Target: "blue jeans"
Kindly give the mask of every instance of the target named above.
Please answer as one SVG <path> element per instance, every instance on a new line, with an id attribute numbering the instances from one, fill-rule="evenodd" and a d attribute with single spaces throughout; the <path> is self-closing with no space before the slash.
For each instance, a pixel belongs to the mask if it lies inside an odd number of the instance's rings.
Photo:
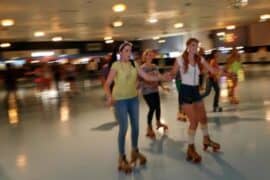
<path id="1" fill-rule="evenodd" d="M 120 155 L 125 155 L 125 139 L 128 127 L 128 115 L 129 115 L 131 126 L 132 149 L 138 149 L 138 145 L 139 127 L 139 101 L 137 96 L 133 98 L 122 100 L 117 100 L 115 103 L 115 110 L 117 119 L 119 123 L 118 145 Z"/>

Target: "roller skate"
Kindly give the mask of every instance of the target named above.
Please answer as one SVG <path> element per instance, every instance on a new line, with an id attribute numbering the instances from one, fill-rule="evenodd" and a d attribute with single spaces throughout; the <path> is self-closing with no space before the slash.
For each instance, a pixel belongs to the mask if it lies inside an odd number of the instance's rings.
<path id="1" fill-rule="evenodd" d="M 164 128 L 164 130 L 168 130 L 168 126 L 167 125 L 162 123 L 159 121 L 158 121 L 156 125 L 157 125 L 157 128 L 155 129 Z"/>
<path id="2" fill-rule="evenodd" d="M 147 132 L 146 136 L 150 138 L 151 139 L 155 139 L 156 137 L 156 136 L 151 126 L 148 126 L 147 131 Z"/>
<path id="3" fill-rule="evenodd" d="M 222 112 L 223 110 L 223 108 L 221 107 L 214 107 L 213 110 L 213 112 Z"/>
<path id="4" fill-rule="evenodd" d="M 206 151 L 208 147 L 212 147 L 213 152 L 218 152 L 220 149 L 220 144 L 217 143 L 211 140 L 209 136 L 205 136 L 203 141 L 204 151 Z"/>
<path id="5" fill-rule="evenodd" d="M 135 167 L 137 164 L 137 162 L 138 160 L 141 166 L 145 165 L 147 161 L 146 157 L 142 154 L 140 153 L 138 149 L 134 150 L 132 150 L 131 157 L 131 164 Z"/>
<path id="6" fill-rule="evenodd" d="M 196 151 L 194 144 L 189 144 L 188 147 L 187 151 L 187 155 L 186 160 L 189 161 L 190 161 L 196 164 L 200 163 L 202 159 L 201 157 Z"/>
<path id="7" fill-rule="evenodd" d="M 124 173 L 128 174 L 132 172 L 132 168 L 130 164 L 128 162 L 125 155 L 121 156 L 120 155 L 118 169 L 119 171 L 123 171 Z"/>

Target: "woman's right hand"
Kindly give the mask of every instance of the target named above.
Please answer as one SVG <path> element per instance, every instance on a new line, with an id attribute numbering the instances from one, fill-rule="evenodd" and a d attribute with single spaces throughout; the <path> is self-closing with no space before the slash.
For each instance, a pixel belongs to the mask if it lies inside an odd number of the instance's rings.
<path id="1" fill-rule="evenodd" d="M 167 72 L 162 75 L 165 82 L 166 81 L 170 81 L 175 77 L 169 72 Z"/>
<path id="2" fill-rule="evenodd" d="M 114 105 L 115 101 L 112 97 L 113 96 L 109 96 L 108 98 L 107 96 L 107 100 L 106 104 L 109 106 L 110 106 Z"/>

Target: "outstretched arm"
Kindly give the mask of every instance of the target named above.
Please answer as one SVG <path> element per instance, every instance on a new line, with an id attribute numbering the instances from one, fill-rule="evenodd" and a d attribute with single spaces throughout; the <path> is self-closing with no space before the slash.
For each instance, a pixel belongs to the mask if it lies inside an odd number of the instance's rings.
<path id="1" fill-rule="evenodd" d="M 138 68 L 138 72 L 139 76 L 146 80 L 147 81 L 155 81 L 153 82 L 162 81 L 168 81 L 169 79 L 167 75 L 165 74 L 166 75 L 161 75 L 159 72 L 156 76 L 150 75 L 146 73 L 140 68 Z"/>

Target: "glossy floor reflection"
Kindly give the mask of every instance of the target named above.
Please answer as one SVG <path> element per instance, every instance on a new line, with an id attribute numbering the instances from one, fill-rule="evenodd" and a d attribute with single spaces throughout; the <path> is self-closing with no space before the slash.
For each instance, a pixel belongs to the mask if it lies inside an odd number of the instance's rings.
<path id="1" fill-rule="evenodd" d="M 117 124 L 114 119 L 112 109 L 105 107 L 103 91 L 98 87 L 86 88 L 79 94 L 73 97 L 63 96 L 59 98 L 41 98 L 36 96 L 33 90 L 23 90 L 18 93 L 18 99 L 15 103 L 14 100 L 4 104 L 4 95 L 1 91 L 0 126 L 0 180 L 56 180 L 113 179 L 150 180 L 179 179 L 191 180 L 195 179 L 208 180 L 252 180 L 257 179 L 266 180 L 270 178 L 269 166 L 270 162 L 270 140 L 270 105 L 269 68 L 253 67 L 247 72 L 246 80 L 239 84 L 240 105 L 230 106 L 227 102 L 222 103 L 225 112 L 219 113 L 211 113 L 212 96 L 205 98 L 209 119 L 209 128 L 214 139 L 221 143 L 223 150 L 219 153 L 203 152 L 201 144 L 202 138 L 200 130 L 196 137 L 196 145 L 203 158 L 202 165 L 194 165 L 185 161 L 186 136 L 187 124 L 176 121 L 177 101 L 175 89 L 168 93 L 162 93 L 162 118 L 169 126 L 169 131 L 166 136 L 159 132 L 156 142 L 145 138 L 147 108 L 142 98 L 140 105 L 140 150 L 148 157 L 148 165 L 143 168 L 137 168 L 130 176 L 117 172 Z M 130 137 L 128 133 L 127 144 L 127 152 L 130 152 Z"/>

